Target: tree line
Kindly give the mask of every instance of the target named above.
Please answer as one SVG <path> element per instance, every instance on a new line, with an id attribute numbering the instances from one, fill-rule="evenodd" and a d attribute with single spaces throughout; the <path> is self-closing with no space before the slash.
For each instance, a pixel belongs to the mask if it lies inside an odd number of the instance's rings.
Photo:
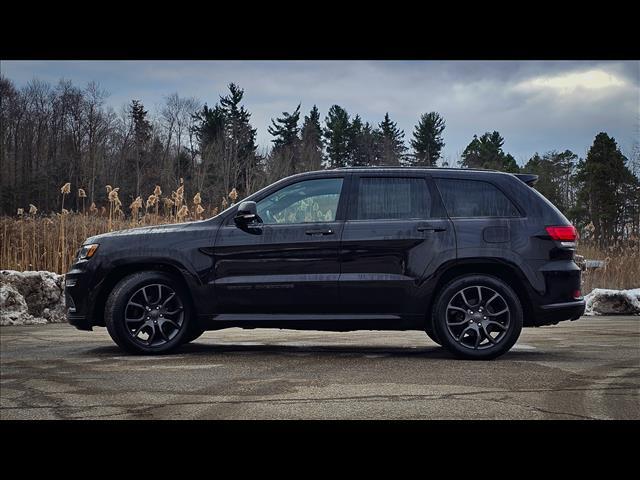
<path id="1" fill-rule="evenodd" d="M 341 106 L 333 105 L 323 118 L 315 105 L 304 116 L 301 105 L 272 119 L 267 131 L 272 137 L 270 150 L 259 152 L 251 114 L 243 103 L 244 90 L 233 82 L 213 106 L 176 93 L 166 96 L 159 112 L 152 116 L 139 100 L 133 100 L 118 111 L 107 105 L 108 94 L 95 81 L 82 88 L 65 79 L 54 85 L 35 79 L 18 90 L 10 79 L 0 75 L 0 212 L 13 215 L 18 208 L 34 203 L 43 212 L 59 209 L 60 186 L 69 182 L 84 195 L 71 195 L 71 209 L 81 210 L 92 204 L 100 206 L 107 203 L 105 185 L 118 186 L 123 201 L 133 202 L 138 197 L 145 198 L 158 184 L 170 189 L 185 185 L 210 205 L 225 204 L 228 192 L 235 189 L 241 198 L 284 176 L 316 169 L 355 166 L 449 166 L 467 168 L 486 168 L 515 173 L 521 171 L 538 174 L 540 178 L 536 188 L 563 211 L 577 226 L 605 246 L 639 236 L 640 210 L 639 154 L 637 146 L 629 159 L 624 156 L 613 138 L 599 132 L 584 159 L 569 150 L 537 153 L 521 168 L 514 157 L 503 149 L 504 139 L 497 130 L 474 136 L 455 163 L 442 159 L 446 121 L 438 112 L 426 112 L 419 117 L 409 139 L 387 112 L 379 123 L 366 122 L 357 114 L 352 116 Z"/>

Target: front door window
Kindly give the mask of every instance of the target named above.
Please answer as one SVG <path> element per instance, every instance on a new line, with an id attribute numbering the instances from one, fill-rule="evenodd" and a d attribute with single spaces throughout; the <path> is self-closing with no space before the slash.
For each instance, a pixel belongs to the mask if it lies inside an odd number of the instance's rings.
<path id="1" fill-rule="evenodd" d="M 335 221 L 343 181 L 342 177 L 302 181 L 283 188 L 263 199 L 257 203 L 257 212 L 264 224 L 293 224 L 308 223 L 331 222 Z"/>

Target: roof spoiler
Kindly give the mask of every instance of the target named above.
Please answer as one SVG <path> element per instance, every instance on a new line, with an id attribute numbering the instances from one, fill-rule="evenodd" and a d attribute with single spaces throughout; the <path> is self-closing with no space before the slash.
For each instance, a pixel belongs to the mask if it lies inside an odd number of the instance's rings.
<path id="1" fill-rule="evenodd" d="M 529 186 L 532 187 L 536 184 L 539 178 L 539 176 L 534 174 L 514 174 L 514 177 L 515 176 Z"/>

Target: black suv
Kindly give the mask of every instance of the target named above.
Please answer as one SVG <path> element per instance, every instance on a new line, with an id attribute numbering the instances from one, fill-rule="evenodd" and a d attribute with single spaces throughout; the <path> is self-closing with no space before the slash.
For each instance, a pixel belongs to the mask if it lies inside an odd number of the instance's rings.
<path id="1" fill-rule="evenodd" d="M 567 219 L 533 187 L 537 176 L 481 170 L 425 168 L 349 168 L 298 174 L 276 182 L 208 220 L 126 230 L 87 238 L 65 280 L 69 322 L 80 329 L 91 330 L 93 326 L 106 326 L 114 342 L 131 353 L 163 353 L 197 338 L 207 329 L 267 327 L 340 331 L 357 330 L 424 330 L 432 340 L 461 358 L 490 359 L 507 352 L 516 342 L 523 326 L 540 326 L 580 317 L 586 307 L 580 291 L 580 268 L 573 262 L 577 232 Z"/>

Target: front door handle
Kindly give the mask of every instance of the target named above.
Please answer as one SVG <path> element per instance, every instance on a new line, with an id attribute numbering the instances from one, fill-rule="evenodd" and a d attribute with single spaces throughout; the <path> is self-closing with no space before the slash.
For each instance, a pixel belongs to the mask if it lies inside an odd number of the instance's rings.
<path id="1" fill-rule="evenodd" d="M 334 233 L 335 232 L 331 229 L 311 229 L 305 231 L 305 234 L 310 235 L 322 235 L 322 236 L 326 235 L 330 235 Z"/>
<path id="2" fill-rule="evenodd" d="M 435 232 L 439 232 L 446 231 L 446 228 L 440 227 L 420 226 L 416 229 L 420 232 L 426 232 L 430 231 Z"/>

